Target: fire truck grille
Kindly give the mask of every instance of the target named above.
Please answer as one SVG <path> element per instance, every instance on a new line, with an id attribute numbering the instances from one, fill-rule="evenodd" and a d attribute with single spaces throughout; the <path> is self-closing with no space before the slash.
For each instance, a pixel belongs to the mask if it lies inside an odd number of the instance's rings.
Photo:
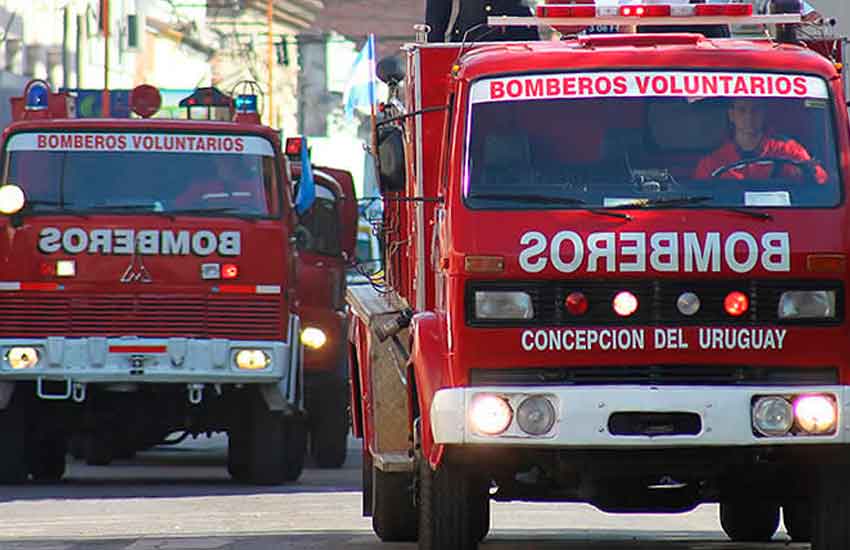
<path id="1" fill-rule="evenodd" d="M 797 367 L 765 367 L 698 365 L 672 365 L 626 366 L 619 365 L 600 367 L 572 367 L 509 369 L 470 369 L 470 384 L 474 386 L 571 385 L 652 385 L 789 386 L 834 385 L 839 383 L 838 369 L 830 367 L 801 368 Z"/>
<path id="2" fill-rule="evenodd" d="M 133 336 L 154 338 L 179 337 L 267 340 L 279 340 L 283 338 L 283 309 L 279 296 L 226 296 L 144 295 L 121 294 L 111 295 L 70 295 L 53 292 L 0 295 L 0 337 L 36 338 L 50 336 L 84 337 L 89 336 Z"/>
<path id="3" fill-rule="evenodd" d="M 602 280 L 514 281 L 471 282 L 467 285 L 466 300 L 467 323 L 471 326 L 496 327 L 619 325 L 665 325 L 688 326 L 711 324 L 798 324 L 807 326 L 840 324 L 844 316 L 843 285 L 837 281 L 741 280 L 722 281 L 648 280 L 614 281 Z M 836 318 L 826 320 L 810 319 L 799 321 L 787 321 L 778 319 L 778 305 L 782 293 L 790 290 L 836 290 Z M 523 291 L 530 294 L 534 305 L 534 320 L 484 320 L 475 318 L 475 292 L 481 290 Z M 744 292 L 749 298 L 749 309 L 742 317 L 731 317 L 724 311 L 724 299 L 732 291 Z M 618 316 L 612 308 L 613 298 L 621 291 L 631 292 L 638 300 L 638 309 L 629 317 Z M 683 315 L 677 308 L 677 299 L 683 292 L 692 292 L 700 298 L 700 310 L 692 316 Z M 588 310 L 584 315 L 570 315 L 565 306 L 565 298 L 572 292 L 581 292 L 587 298 Z"/>

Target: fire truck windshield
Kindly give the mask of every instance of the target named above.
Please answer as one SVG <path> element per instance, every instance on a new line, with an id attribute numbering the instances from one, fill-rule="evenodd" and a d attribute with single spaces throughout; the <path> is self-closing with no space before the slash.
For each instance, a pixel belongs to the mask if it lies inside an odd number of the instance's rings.
<path id="1" fill-rule="evenodd" d="M 710 73 L 627 73 L 623 72 L 527 76 L 479 81 L 472 85 L 463 196 L 468 206 L 477 209 L 584 209 L 675 206 L 685 208 L 793 207 L 831 207 L 842 201 L 832 110 L 825 82 L 816 77 Z M 514 200 L 520 194 L 538 200 Z M 700 201 L 680 200 L 699 195 Z"/>
<path id="2" fill-rule="evenodd" d="M 67 212 L 80 213 L 140 214 L 153 213 L 239 217 L 267 217 L 277 215 L 279 201 L 274 158 L 265 151 L 195 151 L 173 152 L 113 147 L 90 148 L 56 147 L 49 150 L 28 146 L 41 143 L 32 138 L 37 134 L 18 134 L 9 139 L 4 164 L 3 183 L 14 184 L 23 189 L 27 199 L 27 213 L 52 214 Z M 121 134 L 115 144 L 132 144 L 132 135 Z"/>

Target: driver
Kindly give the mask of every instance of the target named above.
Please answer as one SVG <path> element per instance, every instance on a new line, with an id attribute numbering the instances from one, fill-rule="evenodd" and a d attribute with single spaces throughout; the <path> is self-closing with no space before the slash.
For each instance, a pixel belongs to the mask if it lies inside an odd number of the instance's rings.
<path id="1" fill-rule="evenodd" d="M 252 159 L 234 155 L 223 155 L 209 154 L 208 168 L 212 170 L 210 174 L 200 174 L 173 201 L 172 206 L 176 209 L 212 209 L 224 207 L 232 208 L 248 212 L 261 213 L 263 209 L 261 192 L 262 188 L 252 166 Z"/>
<path id="2" fill-rule="evenodd" d="M 765 129 L 765 114 L 764 105 L 757 99 L 735 99 L 731 103 L 727 113 L 732 130 L 732 138 L 716 150 L 700 161 L 694 173 L 694 179 L 702 180 L 716 178 L 742 180 L 746 179 L 765 180 L 780 174 L 784 177 L 800 180 L 804 177 L 803 170 L 789 163 L 767 161 L 760 164 L 754 160 L 773 158 L 811 164 L 815 180 L 822 185 L 827 181 L 828 175 L 824 169 L 814 161 L 808 151 L 799 143 L 792 139 L 769 136 Z M 722 170 L 715 174 L 720 169 L 751 158 L 753 162 L 740 167 Z"/>

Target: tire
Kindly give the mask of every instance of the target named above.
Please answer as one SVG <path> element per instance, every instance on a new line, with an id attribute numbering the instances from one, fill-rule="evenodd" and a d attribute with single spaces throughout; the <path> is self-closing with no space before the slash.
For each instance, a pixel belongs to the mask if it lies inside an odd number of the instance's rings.
<path id="1" fill-rule="evenodd" d="M 28 472 L 26 446 L 26 416 L 22 404 L 16 402 L 14 394 L 11 401 L 5 410 L 0 410 L 0 431 L 3 435 L 3 451 L 0 455 L 0 484 L 17 484 L 27 482 Z"/>
<path id="2" fill-rule="evenodd" d="M 850 490 L 850 474 L 845 466 L 836 466 L 823 469 L 819 474 L 817 484 L 817 492 L 813 499 L 813 514 L 811 546 L 811 550 L 845 550 L 850 548 Z"/>
<path id="3" fill-rule="evenodd" d="M 289 482 L 297 481 L 300 477 L 303 471 L 307 446 L 307 432 L 306 421 L 302 415 L 299 415 L 283 419 L 282 431 L 284 432 L 282 438 L 284 446 L 285 459 L 284 470 L 284 481 Z"/>
<path id="4" fill-rule="evenodd" d="M 489 524 L 489 513 L 485 514 L 483 509 L 485 501 L 479 493 L 485 489 L 484 484 L 475 480 L 467 473 L 443 459 L 443 463 L 434 471 L 426 460 L 419 459 L 419 550 L 476 550 L 482 530 L 482 518 L 486 517 Z"/>
<path id="5" fill-rule="evenodd" d="M 111 443 L 105 434 L 99 432 L 89 433 L 84 435 L 85 441 L 85 461 L 87 465 L 94 466 L 104 466 L 108 465 L 112 462 L 114 457 Z"/>
<path id="6" fill-rule="evenodd" d="M 477 505 L 473 506 L 472 510 L 480 512 L 475 519 L 476 526 L 473 531 L 476 535 L 476 539 L 479 543 L 484 540 L 488 534 L 490 529 L 490 502 L 489 485 L 485 485 L 483 489 L 474 495 L 477 500 Z"/>
<path id="7" fill-rule="evenodd" d="M 29 451 L 29 472 L 34 481 L 49 482 L 56 482 L 61 480 L 66 470 L 66 462 L 67 442 L 61 434 L 52 434 L 48 437 L 34 440 Z"/>
<path id="8" fill-rule="evenodd" d="M 363 517 L 372 517 L 373 490 L 373 461 L 369 450 L 363 449 L 362 454 L 361 480 L 362 510 Z"/>
<path id="9" fill-rule="evenodd" d="M 720 522 L 724 531 L 731 540 L 737 542 L 766 542 L 771 540 L 778 528 L 780 518 L 779 505 L 773 503 L 761 501 L 728 501 L 720 503 Z"/>
<path id="10" fill-rule="evenodd" d="M 809 501 L 796 501 L 783 506 L 783 517 L 786 530 L 788 534 L 794 542 L 810 542 L 812 537 L 812 524 L 813 520 L 812 513 L 812 507 Z"/>
<path id="11" fill-rule="evenodd" d="M 412 542 L 417 539 L 418 531 L 418 514 L 414 504 L 413 479 L 412 473 L 406 472 L 385 472 L 371 466 L 372 501 L 371 508 L 373 529 L 377 536 L 384 542 Z"/>
<path id="12" fill-rule="evenodd" d="M 309 412 L 312 419 L 310 429 L 310 444 L 312 457 L 318 467 L 324 469 L 337 469 L 342 467 L 346 461 L 347 441 L 349 429 L 347 402 L 344 392 L 340 391 L 334 391 L 327 394 L 329 398 L 322 404 L 320 399 Z"/>

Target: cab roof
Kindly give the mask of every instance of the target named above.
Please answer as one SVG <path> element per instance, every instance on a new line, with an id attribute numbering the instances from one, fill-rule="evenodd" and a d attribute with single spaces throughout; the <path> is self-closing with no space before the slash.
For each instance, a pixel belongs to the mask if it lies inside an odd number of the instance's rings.
<path id="1" fill-rule="evenodd" d="M 458 60 L 457 78 L 469 81 L 499 74 L 535 73 L 571 70 L 702 69 L 806 73 L 830 79 L 839 77 L 835 65 L 818 53 L 800 46 L 778 43 L 770 40 L 708 39 L 699 34 L 624 34 L 591 36 L 557 42 L 551 41 L 479 44 L 472 46 Z"/>

